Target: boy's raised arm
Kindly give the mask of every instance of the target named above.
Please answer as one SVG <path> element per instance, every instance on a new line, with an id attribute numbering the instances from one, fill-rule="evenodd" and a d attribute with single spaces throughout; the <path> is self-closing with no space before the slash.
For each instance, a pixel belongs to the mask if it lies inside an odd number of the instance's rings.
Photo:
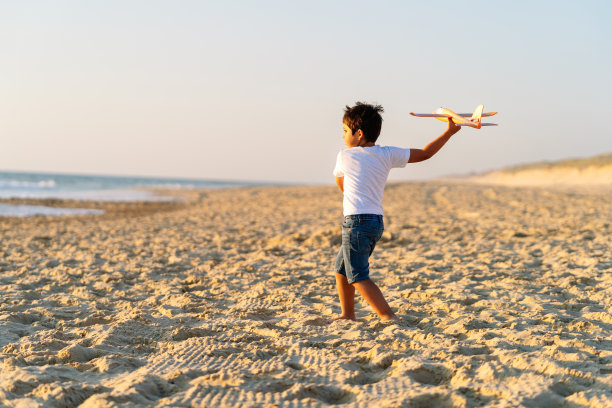
<path id="1" fill-rule="evenodd" d="M 423 149 L 410 149 L 410 157 L 408 163 L 420 162 L 426 160 L 430 158 L 438 152 L 450 138 L 453 135 L 459 131 L 461 127 L 457 125 L 449 118 L 448 122 L 448 126 L 445 132 L 436 139 L 430 143 Z"/>

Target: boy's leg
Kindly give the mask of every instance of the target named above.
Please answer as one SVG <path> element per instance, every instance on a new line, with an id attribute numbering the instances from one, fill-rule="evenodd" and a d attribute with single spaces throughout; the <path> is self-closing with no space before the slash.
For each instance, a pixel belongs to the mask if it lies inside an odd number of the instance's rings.
<path id="1" fill-rule="evenodd" d="M 382 293 L 376 284 L 372 280 L 369 279 L 357 282 L 352 284 L 366 300 L 382 320 L 399 320 L 386 301 Z"/>
<path id="2" fill-rule="evenodd" d="M 348 282 L 346 276 L 337 273 L 335 274 L 336 280 L 336 284 L 340 302 L 341 306 L 342 314 L 334 319 L 332 320 L 345 319 L 355 320 L 354 301 L 355 288 L 350 284 Z"/>
<path id="3" fill-rule="evenodd" d="M 331 320 L 348 319 L 353 320 L 355 319 L 354 304 L 354 300 L 355 288 L 349 284 L 345 275 L 346 271 L 345 269 L 344 254 L 343 248 L 341 247 L 334 265 L 337 290 L 341 306 L 342 314 Z"/>

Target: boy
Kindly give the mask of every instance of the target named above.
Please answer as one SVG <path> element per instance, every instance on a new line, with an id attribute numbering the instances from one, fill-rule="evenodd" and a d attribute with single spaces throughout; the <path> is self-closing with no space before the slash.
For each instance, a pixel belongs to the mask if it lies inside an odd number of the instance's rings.
<path id="1" fill-rule="evenodd" d="M 420 162 L 431 158 L 460 128 L 449 118 L 447 130 L 423 149 L 405 149 L 396 147 L 380 146 L 375 143 L 381 131 L 383 106 L 358 103 L 352 107 L 346 106 L 343 122 L 343 138 L 347 148 L 339 152 L 334 173 L 337 185 L 343 193 L 343 210 L 345 218 L 342 227 L 342 244 L 335 263 L 335 276 L 342 314 L 332 320 L 345 319 L 355 320 L 354 303 L 355 288 L 362 295 L 383 321 L 399 320 L 389 306 L 379 288 L 369 277 L 369 257 L 372 253 L 377 242 L 381 237 L 384 229 L 382 217 L 382 197 L 385 184 L 391 168 L 405 167 L 406 163 Z"/>

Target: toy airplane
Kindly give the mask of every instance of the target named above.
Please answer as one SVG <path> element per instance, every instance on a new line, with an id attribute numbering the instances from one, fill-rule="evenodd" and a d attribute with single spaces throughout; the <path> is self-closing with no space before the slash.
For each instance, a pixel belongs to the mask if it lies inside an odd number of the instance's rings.
<path id="1" fill-rule="evenodd" d="M 421 114 L 410 112 L 411 115 L 419 117 L 433 117 L 439 120 L 447 122 L 449 118 L 452 118 L 455 123 L 460 126 L 470 126 L 479 129 L 483 126 L 497 126 L 497 124 L 491 123 L 481 123 L 481 117 L 486 117 L 495 115 L 498 112 L 489 112 L 483 113 L 484 105 L 481 104 L 477 106 L 473 114 L 465 113 L 456 113 L 449 109 L 445 108 L 438 108 L 431 114 Z"/>

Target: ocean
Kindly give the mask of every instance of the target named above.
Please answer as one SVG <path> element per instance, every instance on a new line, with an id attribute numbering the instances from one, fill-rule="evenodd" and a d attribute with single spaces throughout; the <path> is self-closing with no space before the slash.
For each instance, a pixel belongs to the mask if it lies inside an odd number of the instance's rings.
<path id="1" fill-rule="evenodd" d="M 143 201 L 171 201 L 177 198 L 162 196 L 156 196 L 152 190 L 157 188 L 168 189 L 197 188 L 225 188 L 261 185 L 266 183 L 242 182 L 170 178 L 104 176 L 13 172 L 0 172 L 0 199 L 60 199 L 94 201 L 112 201 L 116 202 Z M 24 217 L 38 215 L 56 216 L 86 214 L 100 214 L 102 210 L 81 209 L 48 207 L 40 205 L 28 205 L 0 203 L 0 217 Z"/>

